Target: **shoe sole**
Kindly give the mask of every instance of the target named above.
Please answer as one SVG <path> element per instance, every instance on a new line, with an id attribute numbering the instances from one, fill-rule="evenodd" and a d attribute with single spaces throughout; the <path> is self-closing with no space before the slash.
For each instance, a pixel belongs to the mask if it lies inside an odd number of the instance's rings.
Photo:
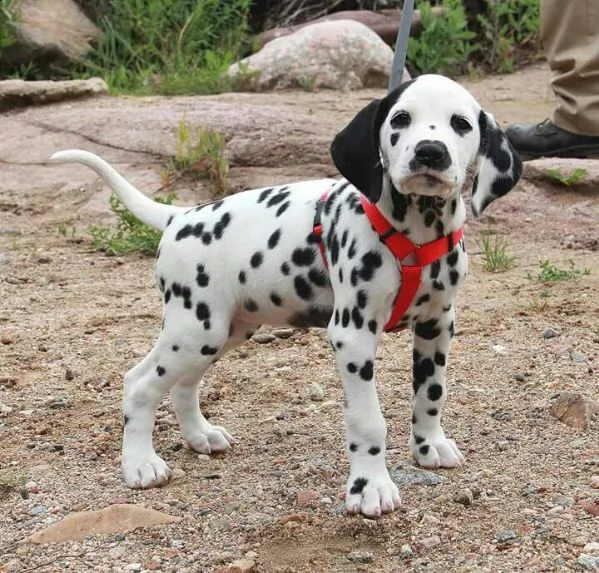
<path id="1" fill-rule="evenodd" d="M 519 155 L 523 162 L 543 158 L 560 158 L 583 159 L 599 159 L 599 144 L 592 146 L 585 145 L 583 146 L 573 146 L 555 151 L 542 154 L 537 154 L 529 152 L 519 152 Z"/>

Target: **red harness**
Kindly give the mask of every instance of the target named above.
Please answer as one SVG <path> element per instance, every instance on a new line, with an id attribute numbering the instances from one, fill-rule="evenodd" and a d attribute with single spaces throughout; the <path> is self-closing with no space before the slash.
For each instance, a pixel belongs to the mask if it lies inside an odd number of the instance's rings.
<path id="1" fill-rule="evenodd" d="M 463 237 L 463 227 L 434 241 L 421 245 L 416 245 L 403 234 L 394 229 L 377 207 L 364 196 L 360 195 L 361 204 L 373 228 L 382 240 L 392 252 L 400 264 L 401 284 L 396 297 L 390 319 L 384 327 L 385 332 L 394 332 L 406 328 L 399 325 L 413 301 L 420 286 L 423 269 L 451 252 Z M 319 221 L 320 209 L 319 207 L 313 230 L 319 241 L 319 245 L 325 265 L 327 264 L 322 237 L 322 226 Z M 414 255 L 416 261 L 415 265 L 402 264 L 410 255 Z M 319 200 L 321 206 L 328 196 L 328 191 Z"/>

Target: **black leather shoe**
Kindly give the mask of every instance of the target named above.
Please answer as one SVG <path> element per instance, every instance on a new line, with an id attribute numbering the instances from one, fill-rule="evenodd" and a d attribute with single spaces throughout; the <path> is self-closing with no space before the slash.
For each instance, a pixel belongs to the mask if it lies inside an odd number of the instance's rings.
<path id="1" fill-rule="evenodd" d="M 559 157 L 576 158 L 599 157 L 599 136 L 586 136 L 570 133 L 560 128 L 548 119 L 538 124 L 517 124 L 509 126 L 505 132 L 508 139 L 524 161 L 530 160 L 542 157 Z"/>

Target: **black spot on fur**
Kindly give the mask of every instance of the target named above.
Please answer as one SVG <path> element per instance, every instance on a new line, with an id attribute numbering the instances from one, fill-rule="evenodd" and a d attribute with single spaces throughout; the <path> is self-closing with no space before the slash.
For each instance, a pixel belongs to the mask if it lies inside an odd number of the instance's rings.
<path id="1" fill-rule="evenodd" d="M 455 333 L 455 326 L 454 321 L 452 321 L 448 328 L 448 330 L 450 334 L 451 337 L 453 337 Z"/>
<path id="2" fill-rule="evenodd" d="M 433 282 L 433 288 L 438 291 L 445 291 L 445 286 L 441 281 L 435 280 Z"/>
<path id="3" fill-rule="evenodd" d="M 432 340 L 440 335 L 441 329 L 437 325 L 438 321 L 435 319 L 430 319 L 425 322 L 418 322 L 415 324 L 414 331 L 417 336 L 426 340 Z"/>
<path id="4" fill-rule="evenodd" d="M 398 192 L 396 188 L 393 185 L 391 191 L 391 196 L 393 205 L 393 209 L 392 214 L 393 218 L 401 222 L 403 222 L 407 213 L 408 208 L 411 203 L 410 197 L 408 197 Z"/>
<path id="5" fill-rule="evenodd" d="M 357 372 L 357 367 L 355 363 L 351 362 L 350 361 L 347 365 L 347 370 L 352 374 Z"/>
<path id="6" fill-rule="evenodd" d="M 198 302 L 196 306 L 196 316 L 198 320 L 202 321 L 209 320 L 210 318 L 210 311 L 208 305 L 202 302 Z"/>
<path id="7" fill-rule="evenodd" d="M 268 189 L 263 190 L 260 194 L 257 202 L 260 203 L 264 201 L 272 192 L 275 189 L 271 188 L 266 188 Z"/>
<path id="8" fill-rule="evenodd" d="M 370 448 L 369 447 L 368 453 L 373 456 L 374 456 L 379 454 L 381 450 L 379 447 L 374 446 Z"/>
<path id="9" fill-rule="evenodd" d="M 365 381 L 369 381 L 373 379 L 374 374 L 373 365 L 373 360 L 367 360 L 362 367 L 359 372 L 360 377 Z"/>
<path id="10" fill-rule="evenodd" d="M 340 318 L 340 314 L 338 309 L 337 308 L 334 312 L 334 324 L 337 325 L 339 324 Z"/>
<path id="11" fill-rule="evenodd" d="M 343 267 L 342 269 L 341 266 L 338 270 L 338 275 L 339 283 L 342 284 L 344 279 Z"/>
<path id="12" fill-rule="evenodd" d="M 419 449 L 419 453 L 422 455 L 427 455 L 429 451 L 430 447 L 429 445 L 421 445 Z"/>
<path id="13" fill-rule="evenodd" d="M 327 286 L 329 282 L 327 274 L 323 271 L 317 268 L 312 268 L 308 273 L 308 277 L 311 282 L 315 285 L 319 287 L 323 287 Z"/>
<path id="14" fill-rule="evenodd" d="M 350 260 L 354 258 L 357 253 L 357 244 L 356 239 L 353 239 L 348 250 L 348 254 L 347 255 Z"/>
<path id="15" fill-rule="evenodd" d="M 259 306 L 258 308 L 257 302 L 250 298 L 244 300 L 243 305 L 245 309 L 249 312 L 254 312 L 258 311 Z"/>
<path id="16" fill-rule="evenodd" d="M 336 265 L 339 259 L 339 251 L 340 249 L 338 240 L 336 235 L 335 234 L 332 238 L 330 246 L 330 251 L 331 263 L 333 266 Z"/>
<path id="17" fill-rule="evenodd" d="M 167 289 L 164 296 L 164 301 L 166 305 L 169 301 L 171 297 L 171 290 L 169 289 Z"/>
<path id="18" fill-rule="evenodd" d="M 424 223 L 426 227 L 431 227 L 435 221 L 436 220 L 436 216 L 434 212 L 430 210 L 425 213 L 424 219 Z"/>
<path id="19" fill-rule="evenodd" d="M 169 227 L 172 222 L 174 218 L 174 215 L 170 215 L 167 220 L 167 225 L 165 226 Z"/>
<path id="20" fill-rule="evenodd" d="M 434 279 L 438 278 L 440 272 L 441 266 L 441 261 L 437 260 L 430 264 L 430 279 Z"/>
<path id="21" fill-rule="evenodd" d="M 427 414 L 430 416 L 437 416 L 438 414 L 438 409 L 434 408 L 432 408 L 427 410 Z"/>
<path id="22" fill-rule="evenodd" d="M 276 217 L 278 217 L 280 216 L 286 211 L 290 204 L 289 202 L 285 202 L 277 209 L 276 213 Z"/>
<path id="23" fill-rule="evenodd" d="M 281 306 L 283 303 L 283 299 L 281 296 L 274 292 L 273 291 L 270 295 L 270 299 L 275 306 Z"/>
<path id="24" fill-rule="evenodd" d="M 276 229 L 271 235 L 268 240 L 268 248 L 270 249 L 274 249 L 277 245 L 279 242 L 281 234 L 281 229 Z"/>
<path id="25" fill-rule="evenodd" d="M 353 483 L 351 488 L 350 489 L 350 494 L 354 495 L 355 494 L 361 494 L 366 484 L 367 486 L 368 480 L 364 478 L 357 478 Z"/>
<path id="26" fill-rule="evenodd" d="M 165 281 L 164 277 L 160 277 L 159 282 L 159 290 L 164 293 L 165 289 Z"/>
<path id="27" fill-rule="evenodd" d="M 212 239 L 212 237 L 210 233 L 204 233 L 202 236 L 202 241 L 205 245 L 209 245 L 211 243 Z"/>
<path id="28" fill-rule="evenodd" d="M 283 275 L 288 276 L 290 273 L 290 267 L 288 263 L 287 262 L 283 262 L 281 266 L 281 271 Z"/>
<path id="29" fill-rule="evenodd" d="M 315 262 L 316 254 L 314 248 L 296 248 L 292 254 L 292 262 L 297 266 L 309 266 Z"/>
<path id="30" fill-rule="evenodd" d="M 366 307 L 367 302 L 368 298 L 367 294 L 364 290 L 360 290 L 357 294 L 357 304 L 360 309 L 362 309 Z"/>
<path id="31" fill-rule="evenodd" d="M 398 141 L 400 136 L 399 132 L 393 132 L 390 137 L 390 142 L 392 146 L 395 146 L 396 145 Z"/>
<path id="32" fill-rule="evenodd" d="M 458 260 L 459 255 L 458 251 L 454 249 L 451 253 L 449 253 L 446 259 L 448 265 L 452 267 L 456 265 Z"/>
<path id="33" fill-rule="evenodd" d="M 435 366 L 432 360 L 428 358 L 420 360 L 414 360 L 413 365 L 413 390 L 416 395 L 418 390 L 426 381 L 428 377 L 433 376 L 435 370 Z"/>
<path id="34" fill-rule="evenodd" d="M 430 301 L 430 295 L 428 294 L 424 294 L 418 298 L 415 304 L 417 306 L 419 306 L 425 303 Z"/>
<path id="35" fill-rule="evenodd" d="M 124 414 L 123 425 L 125 425 L 125 427 L 128 423 L 130 419 L 129 416 L 125 415 Z"/>
<path id="36" fill-rule="evenodd" d="M 361 329 L 364 323 L 364 319 L 362 315 L 357 307 L 352 308 L 351 316 L 352 320 L 354 323 L 357 329 Z"/>
<path id="37" fill-rule="evenodd" d="M 414 437 L 415 442 L 417 445 L 422 444 L 425 440 L 426 439 L 420 436 L 415 434 Z"/>
<path id="38" fill-rule="evenodd" d="M 455 215 L 457 207 L 457 200 L 455 199 L 453 199 L 450 206 L 450 211 L 452 216 Z"/>
<path id="39" fill-rule="evenodd" d="M 357 451 L 358 447 L 357 444 L 353 443 L 350 443 L 349 445 L 349 449 L 352 453 L 353 452 Z"/>
<path id="40" fill-rule="evenodd" d="M 179 350 L 179 346 L 177 345 L 173 345 L 172 347 L 172 351 L 177 352 Z"/>
<path id="41" fill-rule="evenodd" d="M 303 276 L 299 275 L 294 278 L 294 285 L 295 291 L 299 298 L 303 300 L 311 300 L 314 296 L 314 292 L 309 282 L 303 277 Z"/>
<path id="42" fill-rule="evenodd" d="M 431 384 L 428 388 L 427 392 L 427 396 L 430 401 L 436 401 L 440 399 L 443 393 L 443 390 L 441 385 L 437 384 Z"/>
<path id="43" fill-rule="evenodd" d="M 374 251 L 369 251 L 361 257 L 362 264 L 362 268 L 360 271 L 360 276 L 362 280 L 367 281 L 371 280 L 374 275 L 375 271 L 382 266 L 382 257 L 378 252 Z"/>
<path id="44" fill-rule="evenodd" d="M 199 287 L 204 287 L 208 286 L 209 282 L 209 274 L 205 272 L 205 268 L 203 264 L 197 264 L 197 272 L 196 281 Z"/>
<path id="45" fill-rule="evenodd" d="M 446 355 L 440 352 L 436 352 L 434 358 L 434 363 L 440 366 L 445 366 L 446 362 Z"/>
<path id="46" fill-rule="evenodd" d="M 247 275 L 246 275 L 245 271 L 240 271 L 238 275 L 238 280 L 241 284 L 245 284 L 247 279 Z"/>
<path id="47" fill-rule="evenodd" d="M 336 341 L 336 348 L 338 349 L 342 349 L 344 345 L 342 341 L 338 341 L 337 343 Z"/>
<path id="48" fill-rule="evenodd" d="M 345 248 L 347 244 L 348 236 L 348 231 L 346 228 L 343 232 L 341 242 L 341 248 Z"/>
<path id="49" fill-rule="evenodd" d="M 256 269 L 257 268 L 263 263 L 263 254 L 260 252 L 255 252 L 252 256 L 250 260 L 250 264 L 252 268 Z"/>
<path id="50" fill-rule="evenodd" d="M 370 320 L 368 323 L 368 327 L 369 331 L 373 334 L 376 334 L 378 326 L 376 320 Z"/>
<path id="51" fill-rule="evenodd" d="M 203 345 L 201 349 L 201 354 L 204 355 L 214 355 L 218 352 L 218 348 L 216 347 L 212 347 L 208 345 Z"/>
<path id="52" fill-rule="evenodd" d="M 166 372 L 165 368 L 159 365 L 156 367 L 156 371 L 158 375 L 159 376 L 163 376 Z"/>
<path id="53" fill-rule="evenodd" d="M 350 321 L 350 312 L 348 308 L 347 307 L 343 309 L 342 316 L 342 325 L 344 328 L 348 326 Z"/>
<path id="54" fill-rule="evenodd" d="M 287 321 L 289 325 L 302 328 L 315 327 L 323 328 L 327 326 L 330 320 L 332 312 L 332 308 L 326 307 L 310 306 L 304 311 L 298 311 L 291 315 Z"/>
<path id="55" fill-rule="evenodd" d="M 279 192 L 268 200 L 267 205 L 269 208 L 277 205 L 283 202 L 290 194 L 290 192 L 285 190 L 287 188 L 282 188 Z"/>
<path id="56" fill-rule="evenodd" d="M 458 283 L 460 276 L 459 272 L 455 269 L 451 269 L 449 273 L 450 282 L 452 286 L 456 286 Z"/>

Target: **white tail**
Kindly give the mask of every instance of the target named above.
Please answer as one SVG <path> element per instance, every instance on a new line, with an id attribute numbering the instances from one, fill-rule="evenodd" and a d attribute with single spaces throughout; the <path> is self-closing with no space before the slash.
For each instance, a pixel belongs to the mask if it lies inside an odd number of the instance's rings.
<path id="1" fill-rule="evenodd" d="M 161 231 L 165 229 L 171 216 L 184 211 L 182 207 L 160 204 L 147 197 L 132 185 L 111 166 L 105 161 L 93 153 L 81 150 L 65 150 L 53 154 L 51 158 L 53 162 L 69 163 L 71 162 L 84 164 L 94 170 L 108 185 L 115 193 L 125 206 L 129 210 L 139 219 L 146 224 Z"/>

